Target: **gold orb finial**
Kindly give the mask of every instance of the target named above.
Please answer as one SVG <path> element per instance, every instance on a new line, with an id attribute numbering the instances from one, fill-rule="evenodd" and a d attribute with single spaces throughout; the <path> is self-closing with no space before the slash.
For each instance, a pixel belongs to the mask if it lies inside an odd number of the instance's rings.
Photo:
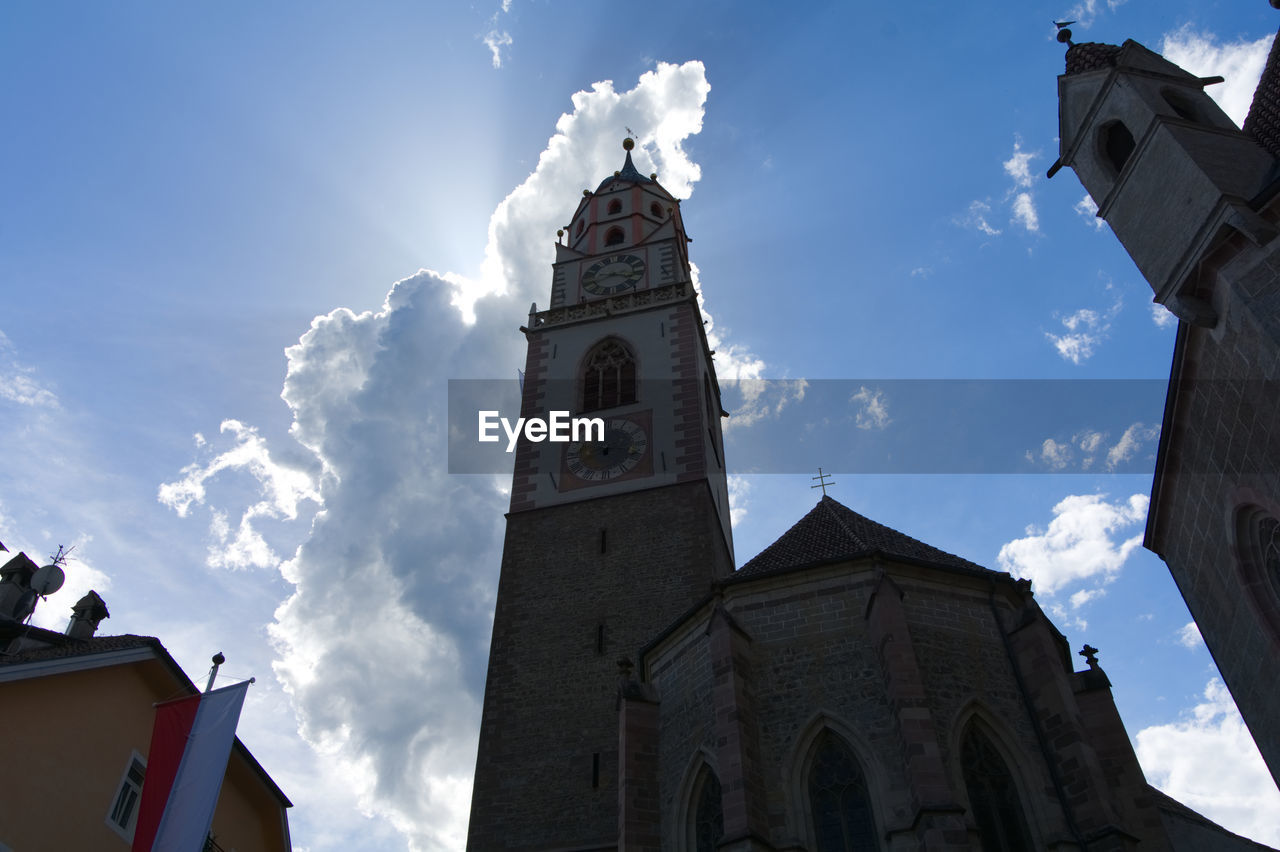
<path id="1" fill-rule="evenodd" d="M 590 197 L 592 192 L 588 189 L 584 189 L 583 192 L 583 196 L 586 197 Z"/>
<path id="2" fill-rule="evenodd" d="M 558 229 L 556 233 L 557 233 L 557 237 L 563 237 L 564 233 L 564 229 Z"/>
<path id="3" fill-rule="evenodd" d="M 626 137 L 623 141 L 623 148 L 627 151 L 631 151 L 634 147 L 634 141 L 630 137 Z"/>

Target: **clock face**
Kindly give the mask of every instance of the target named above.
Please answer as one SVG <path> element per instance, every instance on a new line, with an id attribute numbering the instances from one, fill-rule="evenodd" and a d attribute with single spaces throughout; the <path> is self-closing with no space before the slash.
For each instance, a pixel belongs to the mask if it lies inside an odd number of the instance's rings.
<path id="1" fill-rule="evenodd" d="M 570 443 L 566 450 L 566 467 L 573 476 L 584 482 L 606 482 L 620 477 L 634 470 L 648 455 L 649 441 L 645 430 L 640 424 L 628 419 L 611 419 L 605 421 L 604 441 L 579 441 Z"/>
<path id="2" fill-rule="evenodd" d="M 628 254 L 621 254 L 602 258 L 587 268 L 582 277 L 582 286 L 584 291 L 593 295 L 602 296 L 612 295 L 634 287 L 642 279 L 645 269 L 645 264 L 642 258 Z"/>

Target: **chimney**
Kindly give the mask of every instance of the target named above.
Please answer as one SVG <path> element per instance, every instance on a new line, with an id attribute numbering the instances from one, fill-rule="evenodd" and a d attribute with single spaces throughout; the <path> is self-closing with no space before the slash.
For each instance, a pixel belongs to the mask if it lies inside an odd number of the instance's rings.
<path id="1" fill-rule="evenodd" d="M 24 553 L 19 553 L 0 566 L 0 619 L 12 619 L 21 621 L 29 615 L 35 599 L 30 588 L 31 579 L 39 567 Z"/>
<path id="2" fill-rule="evenodd" d="M 92 638 L 100 622 L 110 616 L 105 603 L 95 591 L 91 590 L 73 606 L 73 614 L 66 630 L 66 635 L 74 639 L 85 640 Z"/>

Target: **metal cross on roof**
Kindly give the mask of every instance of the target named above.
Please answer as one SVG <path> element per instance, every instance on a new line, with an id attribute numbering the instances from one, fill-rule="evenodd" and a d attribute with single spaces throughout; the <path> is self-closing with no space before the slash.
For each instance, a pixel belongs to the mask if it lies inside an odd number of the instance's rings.
<path id="1" fill-rule="evenodd" d="M 826 487 L 831 484 L 826 481 L 828 479 L 832 476 L 828 474 L 824 474 L 821 467 L 819 467 L 819 475 L 810 478 L 814 480 L 818 480 L 819 484 L 810 486 L 813 488 L 822 488 L 824 498 L 826 495 Z"/>

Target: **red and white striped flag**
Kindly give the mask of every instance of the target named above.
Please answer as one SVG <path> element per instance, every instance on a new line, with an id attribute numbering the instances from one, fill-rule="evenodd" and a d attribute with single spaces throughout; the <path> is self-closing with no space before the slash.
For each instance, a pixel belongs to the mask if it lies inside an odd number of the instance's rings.
<path id="1" fill-rule="evenodd" d="M 212 821 L 241 709 L 250 682 L 246 682 L 158 705 L 131 852 L 198 852 L 203 849 Z"/>

